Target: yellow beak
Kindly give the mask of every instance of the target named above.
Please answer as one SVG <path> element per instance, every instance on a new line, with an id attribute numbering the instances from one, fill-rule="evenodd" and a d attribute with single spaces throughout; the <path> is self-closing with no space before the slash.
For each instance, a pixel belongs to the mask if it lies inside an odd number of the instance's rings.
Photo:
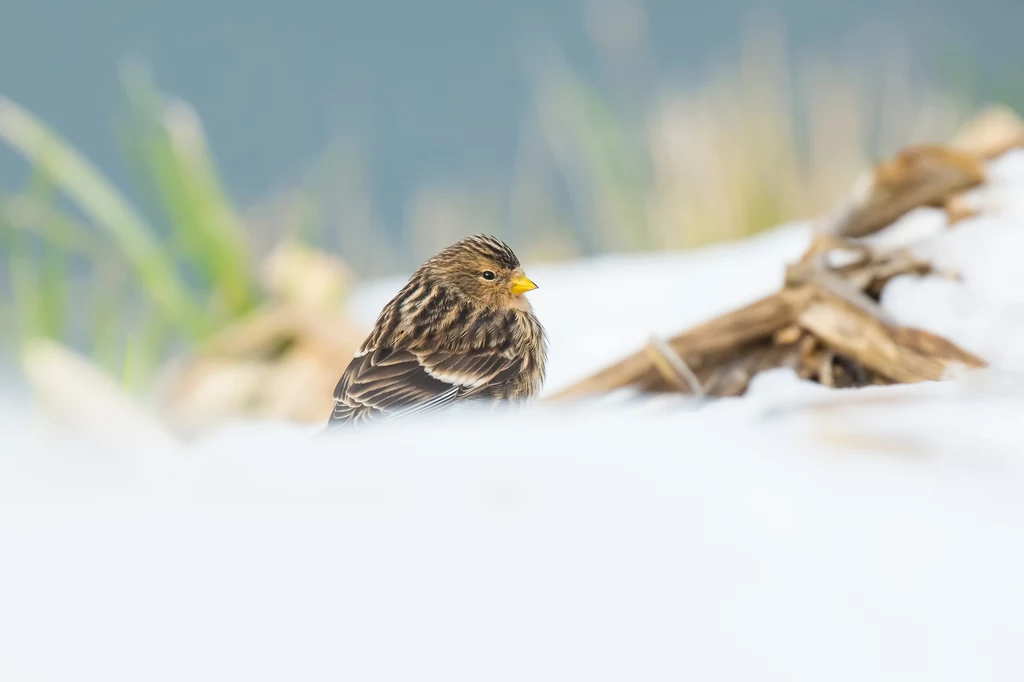
<path id="1" fill-rule="evenodd" d="M 519 275 L 511 280 L 510 284 L 511 292 L 515 295 L 519 295 L 538 288 L 536 284 L 529 279 L 524 275 Z"/>

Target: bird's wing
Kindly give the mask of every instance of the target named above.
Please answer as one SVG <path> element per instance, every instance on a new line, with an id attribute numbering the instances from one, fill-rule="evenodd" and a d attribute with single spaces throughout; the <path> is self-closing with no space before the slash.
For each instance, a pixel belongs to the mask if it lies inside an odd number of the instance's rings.
<path id="1" fill-rule="evenodd" d="M 357 422 L 384 415 L 389 419 L 433 411 L 456 401 L 473 395 L 492 382 L 501 381 L 513 375 L 518 361 L 509 355 L 495 350 L 415 352 L 395 349 L 378 349 L 363 353 L 354 358 L 337 385 L 334 395 L 335 405 L 328 427 L 348 422 Z"/>

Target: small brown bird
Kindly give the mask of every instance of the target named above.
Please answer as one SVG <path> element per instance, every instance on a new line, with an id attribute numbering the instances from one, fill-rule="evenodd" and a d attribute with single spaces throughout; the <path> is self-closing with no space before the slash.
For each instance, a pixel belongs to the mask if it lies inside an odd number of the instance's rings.
<path id="1" fill-rule="evenodd" d="M 538 288 L 524 273 L 516 254 L 502 241 L 489 235 L 475 235 L 451 245 L 421 265 L 397 295 L 383 308 L 372 330 L 341 377 L 334 392 L 335 405 L 327 426 L 329 430 L 347 424 L 430 412 L 465 400 L 520 401 L 536 395 L 544 381 L 547 338 L 524 293 Z"/>

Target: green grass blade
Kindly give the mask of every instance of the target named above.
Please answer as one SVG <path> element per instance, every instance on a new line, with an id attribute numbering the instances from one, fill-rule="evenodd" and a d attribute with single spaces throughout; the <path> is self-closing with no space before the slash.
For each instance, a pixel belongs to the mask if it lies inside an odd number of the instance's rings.
<path id="1" fill-rule="evenodd" d="M 66 305 L 67 297 L 68 263 L 66 250 L 46 241 L 37 244 L 42 252 L 38 257 L 41 261 L 37 282 L 39 291 L 35 301 L 39 306 L 35 314 L 38 329 L 33 330 L 35 334 L 55 339 L 61 339 L 67 328 L 68 309 Z M 25 194 L 38 204 L 46 206 L 51 205 L 56 191 L 55 184 L 45 168 L 36 165 L 26 185 Z"/>
<path id="2" fill-rule="evenodd" d="M 41 302 L 36 271 L 33 265 L 28 240 L 24 234 L 6 231 L 3 243 L 4 251 L 7 257 L 14 322 L 19 347 L 22 341 L 38 334 L 41 324 L 40 318 Z"/>
<path id="3" fill-rule="evenodd" d="M 67 256 L 63 251 L 44 244 L 43 249 L 39 297 L 39 320 L 40 332 L 48 338 L 63 339 L 68 327 L 68 284 L 69 272 Z"/>
<path id="4" fill-rule="evenodd" d="M 125 331 L 122 310 L 125 306 L 125 296 L 120 294 L 124 279 L 111 270 L 95 269 L 92 274 L 88 305 L 90 310 L 88 335 L 91 357 L 96 364 L 115 376 L 122 363 L 122 356 L 120 346 Z"/>
<path id="5" fill-rule="evenodd" d="M 143 162 L 147 165 L 155 190 L 171 222 L 174 237 L 190 261 L 196 265 L 215 296 L 219 297 L 231 316 L 250 310 L 257 298 L 248 242 L 239 219 L 226 195 L 212 161 L 198 117 L 186 103 L 174 101 L 168 104 L 143 68 L 125 68 L 122 79 Z"/>
<path id="6" fill-rule="evenodd" d="M 192 338 L 201 338 L 207 328 L 202 312 L 192 299 L 190 293 L 146 223 L 100 172 L 67 143 L 26 110 L 8 99 L 0 97 L 0 138 L 34 164 L 43 168 L 59 187 L 106 233 L 136 271 L 149 297 L 167 318 Z"/>
<path id="7" fill-rule="evenodd" d="M 125 344 L 124 357 L 122 371 L 122 385 L 127 391 L 131 392 L 132 386 L 132 362 L 133 340 L 133 336 L 129 333 L 125 340 Z"/>
<path id="8" fill-rule="evenodd" d="M 32 197 L 16 195 L 6 198 L 0 205 L 0 221 L 7 230 L 30 233 L 36 236 L 48 245 L 74 255 L 81 256 L 95 261 L 102 260 L 111 260 L 109 249 L 104 249 L 85 224 L 49 204 L 41 203 Z"/>

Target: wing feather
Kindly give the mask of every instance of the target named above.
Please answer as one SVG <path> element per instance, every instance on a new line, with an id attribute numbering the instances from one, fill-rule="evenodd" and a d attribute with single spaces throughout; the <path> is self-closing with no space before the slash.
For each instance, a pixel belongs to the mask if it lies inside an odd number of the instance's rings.
<path id="1" fill-rule="evenodd" d="M 419 352 L 397 349 L 369 349 L 352 360 L 338 383 L 334 394 L 335 406 L 328 424 L 329 429 L 348 423 L 358 423 L 382 416 L 391 419 L 434 411 L 457 401 L 472 397 L 497 377 L 511 376 L 518 362 L 507 354 L 496 350 L 478 350 L 459 353 L 448 351 Z"/>

